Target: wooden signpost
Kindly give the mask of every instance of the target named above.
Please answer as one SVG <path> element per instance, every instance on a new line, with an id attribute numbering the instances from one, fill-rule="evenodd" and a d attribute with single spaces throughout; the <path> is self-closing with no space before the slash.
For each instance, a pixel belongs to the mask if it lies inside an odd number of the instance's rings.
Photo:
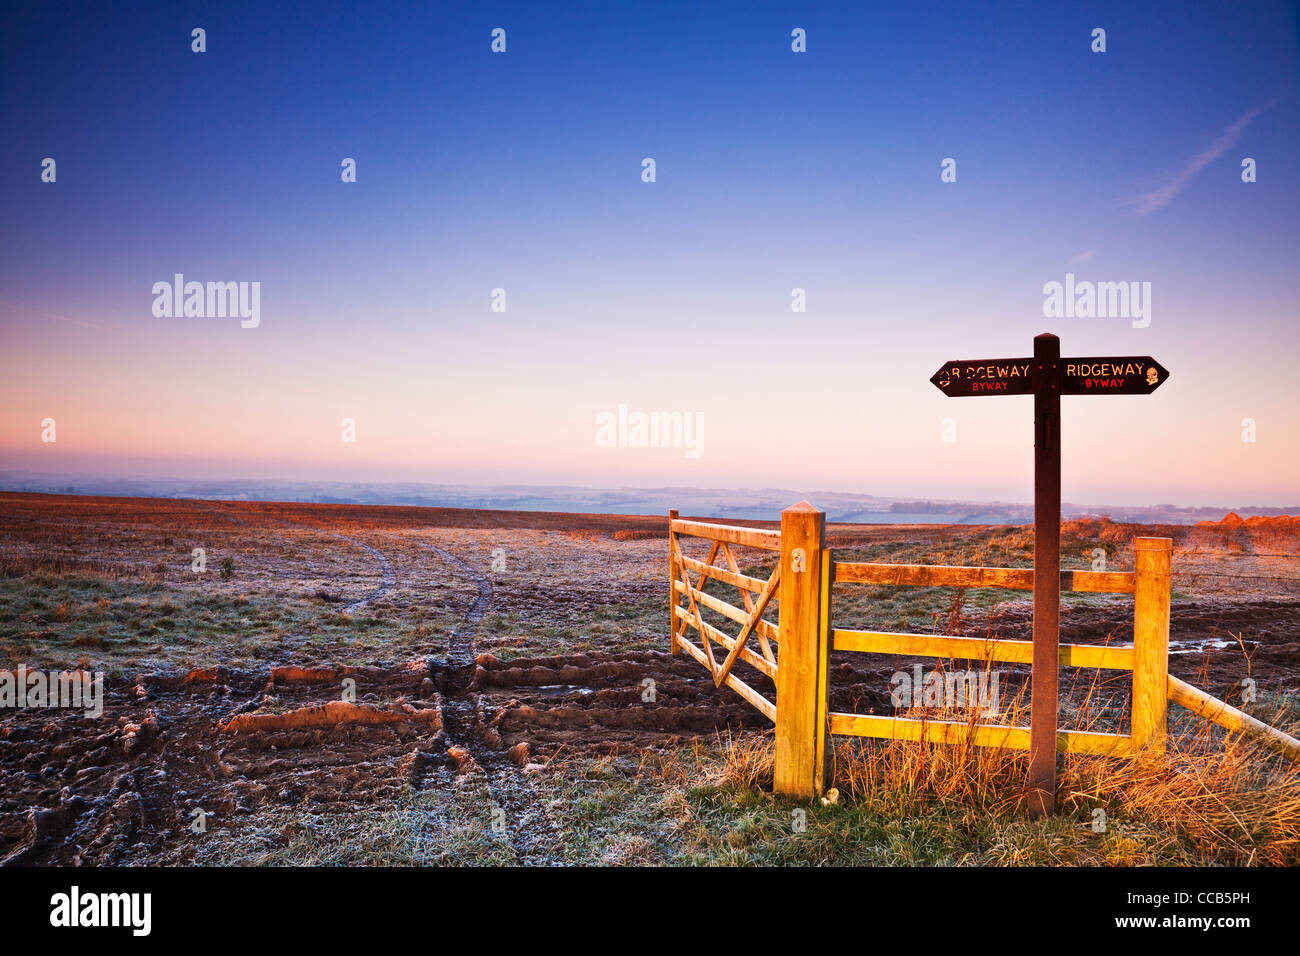
<path id="1" fill-rule="evenodd" d="M 1166 381 L 1170 373 L 1149 356 L 1061 358 L 1059 337 L 1047 332 L 1034 337 L 1033 357 L 946 362 L 930 380 L 949 397 L 984 395 L 1033 394 L 1035 431 L 1033 630 L 1030 730 L 1029 806 L 1031 814 L 1039 816 L 1054 812 L 1057 740 L 1058 701 L 1060 565 L 1060 396 L 1094 394 L 1149 394 Z"/>

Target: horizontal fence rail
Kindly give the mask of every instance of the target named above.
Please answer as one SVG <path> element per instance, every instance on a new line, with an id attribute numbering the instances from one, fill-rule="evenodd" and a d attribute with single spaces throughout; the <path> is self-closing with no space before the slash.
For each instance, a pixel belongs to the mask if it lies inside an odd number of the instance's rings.
<path id="1" fill-rule="evenodd" d="M 766 550 L 779 552 L 781 548 L 781 536 L 779 531 L 775 531 L 723 525 L 689 520 L 673 519 L 671 523 L 671 530 L 677 533 Z"/>
<path id="2" fill-rule="evenodd" d="M 1026 727 L 873 715 L 838 713 L 829 713 L 831 734 L 955 744 L 962 743 L 1022 750 L 1030 748 L 1030 729 Z M 1129 736 L 1085 731 L 1057 731 L 1057 751 L 1098 755 L 1120 756 L 1133 752 Z"/>
<path id="3" fill-rule="evenodd" d="M 854 583 L 901 586 L 936 586 L 1033 590 L 1033 569 L 941 566 L 937 565 L 885 564 L 835 561 L 834 566 L 835 583 Z M 1065 591 L 1130 594 L 1135 592 L 1135 573 L 1129 572 L 1061 571 L 1061 589 Z"/>
<path id="4" fill-rule="evenodd" d="M 677 559 L 681 566 L 705 576 L 737 587 L 741 589 L 756 593 L 761 593 L 767 582 L 741 573 L 728 570 L 679 554 Z"/>
<path id="5" fill-rule="evenodd" d="M 1033 641 L 995 639 L 834 629 L 832 633 L 832 650 L 976 660 L 991 662 L 1031 664 Z M 1061 666 L 1122 670 L 1132 670 L 1134 666 L 1134 650 L 1132 646 L 1063 644 L 1058 646 Z"/>

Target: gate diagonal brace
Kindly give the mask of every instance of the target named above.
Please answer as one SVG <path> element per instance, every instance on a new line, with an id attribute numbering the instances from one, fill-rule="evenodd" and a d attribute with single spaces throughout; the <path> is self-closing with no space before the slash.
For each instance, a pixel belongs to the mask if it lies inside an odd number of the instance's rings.
<path id="1" fill-rule="evenodd" d="M 781 566 L 779 562 L 765 586 L 722 666 L 714 675 L 715 686 L 721 686 L 741 652 L 750 634 L 755 628 L 770 600 L 779 587 L 781 576 Z"/>
<path id="2" fill-rule="evenodd" d="M 688 609 L 695 619 L 696 627 L 709 662 L 709 670 L 716 680 L 718 666 L 709 637 L 703 623 L 702 616 L 694 596 L 695 592 L 690 583 L 689 571 L 680 560 L 683 556 L 680 545 L 674 537 L 672 542 L 678 559 L 678 565 L 689 603 Z M 710 550 L 706 564 L 711 566 L 716 558 L 720 543 L 715 541 Z M 698 587 L 702 588 L 706 575 L 703 570 L 700 574 Z"/>

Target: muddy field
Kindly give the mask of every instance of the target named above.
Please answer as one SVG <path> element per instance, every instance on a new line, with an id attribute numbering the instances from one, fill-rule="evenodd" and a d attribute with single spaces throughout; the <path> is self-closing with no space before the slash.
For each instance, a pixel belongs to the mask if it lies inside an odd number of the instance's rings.
<path id="1" fill-rule="evenodd" d="M 430 509 L 87 498 L 0 494 L 0 668 L 82 669 L 107 675 L 102 715 L 36 708 L 0 710 L 0 863 L 93 864 L 362 861 L 531 863 L 672 861 L 678 832 L 657 816 L 644 834 L 619 833 L 603 773 L 771 728 L 763 717 L 689 658 L 668 656 L 665 519 Z M 1258 546 L 1234 524 L 1230 530 L 1176 529 L 1171 672 L 1232 700 L 1248 676 L 1271 701 L 1300 692 L 1300 569 L 1293 536 L 1272 526 Z M 836 586 L 837 624 L 1028 639 L 1031 607 L 1019 593 Z M 1032 560 L 1025 528 L 833 526 L 829 544 L 860 560 L 1025 566 Z M 836 653 L 832 662 L 833 709 L 889 713 L 890 674 L 921 661 Z M 1063 599 L 1062 640 L 1080 643 L 1130 642 L 1132 601 L 1091 595 Z M 1115 570 L 1131 566 L 1131 536 L 1155 530 L 1081 524 L 1066 529 L 1067 566 L 1083 567 L 1100 546 Z M 1122 723 L 1128 689 L 1113 676 L 1063 671 L 1063 710 L 1101 692 Z M 1005 672 L 1004 697 L 1022 691 L 1027 674 L 1013 666 Z M 742 663 L 736 672 L 770 698 L 772 683 Z M 742 570 L 766 577 L 771 558 L 752 552 Z"/>

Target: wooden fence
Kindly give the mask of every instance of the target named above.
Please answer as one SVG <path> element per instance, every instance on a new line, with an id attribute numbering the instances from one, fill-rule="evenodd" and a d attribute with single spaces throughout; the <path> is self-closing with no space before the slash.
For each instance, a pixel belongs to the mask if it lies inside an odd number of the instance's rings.
<path id="1" fill-rule="evenodd" d="M 840 562 L 825 544 L 825 515 L 804 501 L 782 512 L 780 531 L 747 528 L 669 517 L 671 652 L 689 654 L 710 670 L 716 686 L 729 686 L 776 724 L 775 791 L 804 798 L 822 792 L 827 734 L 984 745 L 1029 750 L 1029 727 L 829 712 L 827 667 L 830 650 L 1030 664 L 1033 642 L 1010 640 L 837 629 L 832 626 L 831 583 L 903 586 L 986 587 L 1033 590 L 1033 570 L 1019 569 Z M 1060 665 L 1132 672 L 1131 726 L 1128 734 L 1057 730 L 1057 751 L 1118 756 L 1163 752 L 1168 699 L 1233 731 L 1248 734 L 1292 760 L 1300 762 L 1300 742 L 1168 674 L 1172 546 L 1170 538 L 1136 537 L 1134 572 L 1063 571 L 1061 590 L 1134 595 L 1134 644 L 1124 646 L 1061 644 Z M 766 580 L 743 574 L 732 546 L 780 554 L 773 571 Z M 772 702 L 733 673 L 736 660 L 743 660 L 774 681 L 777 698 Z M 682 553 L 681 536 L 710 540 L 708 557 L 703 562 Z M 737 588 L 740 606 L 703 592 L 709 578 Z M 709 609 L 741 626 L 733 637 L 704 620 L 700 608 Z M 776 624 L 763 616 L 773 597 L 779 602 Z"/>

